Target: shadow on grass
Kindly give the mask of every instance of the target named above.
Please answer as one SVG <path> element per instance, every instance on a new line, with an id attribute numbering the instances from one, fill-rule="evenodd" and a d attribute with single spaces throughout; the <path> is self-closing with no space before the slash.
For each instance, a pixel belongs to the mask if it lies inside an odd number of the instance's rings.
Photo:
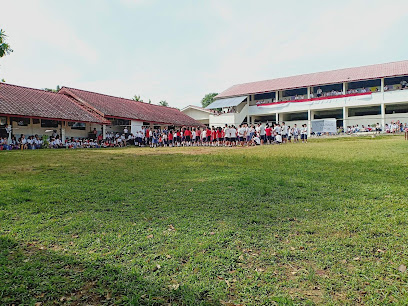
<path id="1" fill-rule="evenodd" d="M 186 285 L 166 284 L 156 284 L 148 281 L 136 271 L 131 271 L 107 265 L 100 262 L 82 261 L 71 256 L 63 255 L 53 250 L 48 250 L 38 245 L 29 244 L 24 246 L 12 239 L 2 236 L 0 240 L 0 304 L 29 304 L 42 303 L 43 305 L 65 303 L 82 305 L 87 304 L 99 305 L 104 304 L 124 304 L 147 305 L 165 304 L 202 305 L 218 305 L 218 301 L 213 301 L 207 295 L 208 291 L 200 292 L 193 292 Z"/>

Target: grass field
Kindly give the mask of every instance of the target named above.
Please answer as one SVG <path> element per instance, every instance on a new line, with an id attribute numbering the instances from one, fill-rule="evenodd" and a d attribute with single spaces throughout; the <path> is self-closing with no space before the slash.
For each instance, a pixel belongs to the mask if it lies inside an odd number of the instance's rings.
<path id="1" fill-rule="evenodd" d="M 45 305 L 57 303 L 78 304 L 123 304 L 248 305 L 271 304 L 285 305 L 300 304 L 365 304 L 408 303 L 408 241 L 408 142 L 398 136 L 391 137 L 315 140 L 306 145 L 298 144 L 249 148 L 200 148 L 79 150 L 75 151 L 59 150 L 0 152 L 0 304 L 18 304 Z"/>

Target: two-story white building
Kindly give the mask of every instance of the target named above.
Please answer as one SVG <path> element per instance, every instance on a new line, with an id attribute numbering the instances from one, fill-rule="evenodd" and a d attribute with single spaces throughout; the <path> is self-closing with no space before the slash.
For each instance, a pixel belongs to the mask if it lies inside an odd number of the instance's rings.
<path id="1" fill-rule="evenodd" d="M 377 123 L 384 127 L 386 123 L 394 121 L 408 122 L 408 61 L 390 63 L 329 71 L 235 85 L 220 93 L 215 100 L 207 109 L 216 109 L 220 111 L 209 115 L 209 126 L 222 126 L 226 124 L 238 125 L 244 123 L 273 122 L 285 122 L 288 126 L 306 124 L 311 125 L 311 121 L 317 119 L 336 118 L 338 128 L 356 125 L 373 125 Z"/>

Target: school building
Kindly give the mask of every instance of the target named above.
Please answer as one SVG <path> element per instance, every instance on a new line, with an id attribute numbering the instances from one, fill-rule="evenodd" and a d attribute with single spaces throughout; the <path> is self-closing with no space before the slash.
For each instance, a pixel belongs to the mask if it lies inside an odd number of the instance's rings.
<path id="1" fill-rule="evenodd" d="M 235 85 L 227 89 L 218 95 L 213 103 L 205 109 L 218 111 L 214 113 L 208 113 L 208 122 L 209 126 L 239 125 L 243 123 L 272 122 L 285 122 L 289 126 L 307 124 L 311 126 L 311 120 L 317 119 L 336 118 L 338 128 L 356 125 L 372 125 L 378 123 L 384 127 L 386 123 L 394 121 L 408 122 L 408 61 L 396 62 L 308 74 L 249 83 Z M 187 111 L 192 107 L 187 107 L 181 111 Z"/>
<path id="2" fill-rule="evenodd" d="M 93 130 L 96 129 L 98 133 L 102 133 L 104 138 L 107 132 L 122 132 L 127 126 L 131 134 L 145 126 L 156 128 L 165 126 L 178 127 L 184 126 L 195 127 L 203 125 L 194 119 L 174 108 L 162 106 L 120 98 L 73 88 L 64 87 L 57 93 L 3 83 L 0 83 L 0 137 L 7 137 L 5 126 L 11 124 L 13 135 L 51 135 L 55 129 L 63 141 L 66 137 L 94 138 Z"/>

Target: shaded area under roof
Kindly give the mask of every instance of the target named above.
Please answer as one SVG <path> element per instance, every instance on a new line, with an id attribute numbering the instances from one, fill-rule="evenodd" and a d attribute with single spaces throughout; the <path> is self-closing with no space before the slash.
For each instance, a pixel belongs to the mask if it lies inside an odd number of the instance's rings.
<path id="1" fill-rule="evenodd" d="M 214 109 L 227 107 L 231 107 L 239 105 L 241 103 L 246 99 L 247 99 L 247 96 L 241 96 L 237 97 L 223 99 L 220 99 L 215 101 L 205 108 L 208 109 Z"/>
<path id="2" fill-rule="evenodd" d="M 408 60 L 404 61 L 381 64 L 366 66 L 342 69 L 301 75 L 262 81 L 240 84 L 232 86 L 218 95 L 216 99 L 261 93 L 290 89 L 305 87 L 339 83 L 373 79 L 397 76 L 408 75 Z"/>
<path id="3" fill-rule="evenodd" d="M 104 124 L 109 124 L 109 122 L 97 113 L 91 111 L 76 103 L 76 101 L 70 97 L 47 91 L 3 83 L 0 83 L 0 114 L 4 115 L 29 117 L 80 122 L 86 122 Z"/>

